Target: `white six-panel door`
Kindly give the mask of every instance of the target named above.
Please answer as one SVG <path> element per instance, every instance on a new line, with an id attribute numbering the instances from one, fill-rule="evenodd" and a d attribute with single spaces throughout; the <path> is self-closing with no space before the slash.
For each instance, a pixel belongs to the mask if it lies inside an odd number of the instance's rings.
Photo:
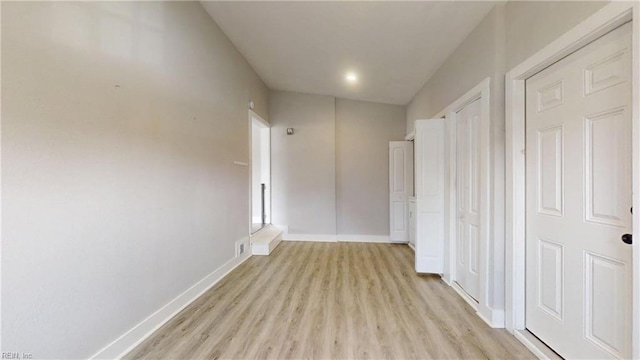
<path id="1" fill-rule="evenodd" d="M 390 206 L 390 240 L 396 242 L 408 242 L 408 228 L 409 224 L 408 213 L 408 196 L 412 195 L 413 189 L 413 169 L 412 144 L 408 141 L 393 141 L 389 143 L 389 164 Z"/>
<path id="2" fill-rule="evenodd" d="M 467 105 L 456 114 L 456 216 L 456 282 L 474 299 L 479 299 L 480 234 L 480 156 L 481 152 L 480 143 L 480 132 L 481 101 L 478 99 Z"/>
<path id="3" fill-rule="evenodd" d="M 576 52 L 527 80 L 526 85 L 526 313 L 526 328 L 565 358 L 629 358 L 631 354 L 631 246 L 621 242 L 621 236 L 631 232 L 631 93 L 630 80 L 631 58 L 631 25 L 626 24 Z"/>

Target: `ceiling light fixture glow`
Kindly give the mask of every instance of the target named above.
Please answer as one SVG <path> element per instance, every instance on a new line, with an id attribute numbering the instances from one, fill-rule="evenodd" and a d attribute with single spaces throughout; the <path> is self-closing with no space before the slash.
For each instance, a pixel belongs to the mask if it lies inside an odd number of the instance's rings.
<path id="1" fill-rule="evenodd" d="M 348 72 L 345 77 L 346 79 L 349 83 L 353 83 L 357 82 L 358 78 L 357 74 L 356 74 L 352 72 Z"/>

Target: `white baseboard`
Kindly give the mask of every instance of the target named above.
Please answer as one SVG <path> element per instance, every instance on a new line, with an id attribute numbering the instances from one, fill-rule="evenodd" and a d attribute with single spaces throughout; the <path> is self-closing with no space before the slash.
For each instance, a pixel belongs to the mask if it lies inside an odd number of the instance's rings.
<path id="1" fill-rule="evenodd" d="M 298 241 L 321 242 L 351 242 L 374 243 L 397 243 L 401 244 L 404 242 L 396 242 L 390 241 L 388 236 L 364 235 L 343 235 L 321 234 L 287 234 L 283 234 L 283 240 L 288 241 Z"/>
<path id="2" fill-rule="evenodd" d="M 320 242 L 353 242 L 376 243 L 407 243 L 405 242 L 397 242 L 391 241 L 389 236 L 383 235 L 361 235 L 339 234 L 338 235 L 332 234 L 295 234 L 289 233 L 288 226 L 284 225 L 274 225 L 283 231 L 282 240 L 287 241 L 297 241 Z"/>
<path id="3" fill-rule="evenodd" d="M 504 328 L 505 319 L 505 315 L 503 310 L 496 310 L 485 306 L 485 307 L 476 313 L 486 323 L 492 328 Z M 487 313 L 483 315 L 483 311 Z"/>
<path id="4" fill-rule="evenodd" d="M 391 241 L 389 236 L 367 235 L 337 235 L 337 241 L 342 242 L 354 242 L 375 243 L 397 243 L 395 242 Z M 401 243 L 403 242 L 396 242 Z"/>
<path id="5" fill-rule="evenodd" d="M 517 339 L 539 359 L 544 360 L 562 360 L 562 358 L 555 353 L 551 349 L 530 333 L 526 330 L 516 330 L 513 334 L 516 339 Z"/>
<path id="6" fill-rule="evenodd" d="M 89 359 L 120 359 L 142 342 L 173 317 L 198 298 L 251 256 L 251 252 L 247 250 L 242 257 L 233 258 L 198 282 L 128 331 L 96 353 Z"/>
<path id="7" fill-rule="evenodd" d="M 283 236 L 283 240 L 288 241 L 299 241 L 320 242 L 337 242 L 336 235 L 320 234 L 287 234 Z"/>
<path id="8" fill-rule="evenodd" d="M 458 295 L 461 297 L 476 311 L 477 314 L 478 310 L 478 302 L 465 291 L 464 290 L 458 283 L 454 281 L 453 283 L 452 281 L 450 286 L 458 293 Z"/>
<path id="9" fill-rule="evenodd" d="M 503 310 L 498 310 L 492 309 L 487 306 L 482 306 L 472 297 L 455 281 L 451 281 L 449 284 L 475 311 L 477 316 L 480 318 L 492 328 L 504 328 L 504 323 L 505 315 Z M 443 279 L 444 282 L 444 276 Z"/>

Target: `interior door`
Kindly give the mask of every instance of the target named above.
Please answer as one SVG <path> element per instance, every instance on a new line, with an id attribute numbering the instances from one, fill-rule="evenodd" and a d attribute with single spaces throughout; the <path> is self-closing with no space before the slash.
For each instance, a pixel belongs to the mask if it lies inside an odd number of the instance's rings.
<path id="1" fill-rule="evenodd" d="M 415 261 L 416 271 L 420 273 L 429 273 L 442 274 L 444 270 L 444 220 L 445 206 L 444 197 L 445 161 L 445 152 L 446 132 L 444 119 L 432 119 L 415 121 L 415 138 L 414 142 L 416 194 L 416 226 Z"/>
<path id="2" fill-rule="evenodd" d="M 457 208 L 456 231 L 456 282 L 472 297 L 477 300 L 479 295 L 480 234 L 480 167 L 479 163 L 480 157 L 480 127 L 481 103 L 479 99 L 467 105 L 456 114 L 456 204 Z"/>
<path id="3" fill-rule="evenodd" d="M 631 358 L 631 293 L 632 247 L 622 241 L 623 235 L 631 233 L 632 180 L 631 119 L 631 24 L 627 23 L 527 80 L 526 85 L 526 177 L 527 186 L 526 245 L 526 328 L 565 358 Z"/>
<path id="4" fill-rule="evenodd" d="M 390 191 L 390 240 L 396 242 L 408 242 L 408 228 L 409 224 L 408 213 L 408 198 L 412 192 L 413 184 L 413 180 L 411 142 L 407 141 L 393 141 L 389 143 L 389 165 L 390 175 L 389 179 Z"/>

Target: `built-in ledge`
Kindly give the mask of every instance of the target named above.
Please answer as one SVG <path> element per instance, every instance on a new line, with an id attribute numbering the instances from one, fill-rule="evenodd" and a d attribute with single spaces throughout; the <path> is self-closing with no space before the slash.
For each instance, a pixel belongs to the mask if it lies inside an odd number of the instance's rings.
<path id="1" fill-rule="evenodd" d="M 269 225 L 250 236 L 252 255 L 268 255 L 279 245 L 282 240 L 283 231 L 272 225 Z"/>

